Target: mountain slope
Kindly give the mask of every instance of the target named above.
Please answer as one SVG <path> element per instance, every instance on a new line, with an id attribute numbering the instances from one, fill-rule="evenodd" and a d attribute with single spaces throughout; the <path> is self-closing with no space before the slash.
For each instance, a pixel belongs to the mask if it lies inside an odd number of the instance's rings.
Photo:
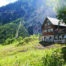
<path id="1" fill-rule="evenodd" d="M 6 6 L 0 8 L 0 22 L 1 24 L 5 24 L 15 20 L 19 18 L 23 18 L 24 22 L 25 20 L 25 25 L 24 25 L 27 29 L 29 32 L 29 34 L 33 34 L 36 33 L 34 34 L 41 33 L 41 25 L 43 22 L 46 16 L 50 16 L 55 17 L 56 15 L 57 14 L 53 11 L 53 7 L 52 7 L 47 6 L 46 2 L 47 4 L 46 0 L 18 0 L 17 2 L 10 4 Z M 35 27 L 38 26 L 39 28 L 39 29 Z M 37 33 L 36 31 L 37 29 Z"/>

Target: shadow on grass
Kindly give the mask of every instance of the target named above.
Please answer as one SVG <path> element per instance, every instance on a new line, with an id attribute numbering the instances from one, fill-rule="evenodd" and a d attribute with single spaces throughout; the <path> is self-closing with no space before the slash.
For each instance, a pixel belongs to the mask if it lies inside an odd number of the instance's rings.
<path id="1" fill-rule="evenodd" d="M 39 43 L 44 46 L 49 46 L 55 44 L 57 44 L 53 42 L 49 42 L 41 41 Z M 66 44 L 61 43 L 57 43 L 59 45 L 63 45 L 62 46 Z"/>
<path id="2" fill-rule="evenodd" d="M 62 50 L 64 60 L 66 61 L 66 47 L 63 47 Z"/>
<path id="3" fill-rule="evenodd" d="M 52 42 L 48 42 L 43 41 L 39 42 L 41 45 L 45 46 L 49 46 L 55 44 Z"/>

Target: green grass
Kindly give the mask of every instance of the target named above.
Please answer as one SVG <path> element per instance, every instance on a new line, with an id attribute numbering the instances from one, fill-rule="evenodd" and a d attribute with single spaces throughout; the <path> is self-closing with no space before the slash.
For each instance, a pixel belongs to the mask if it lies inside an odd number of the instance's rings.
<path id="1" fill-rule="evenodd" d="M 66 66 L 66 64 L 63 56 L 64 56 L 65 51 L 66 53 L 66 49 L 65 49 L 62 51 L 62 48 L 65 47 L 66 47 L 66 45 L 55 44 L 54 46 L 58 47 L 57 48 L 45 49 L 39 49 L 34 47 L 41 46 L 43 45 L 39 44 L 39 42 L 38 38 L 33 37 L 31 40 L 27 40 L 31 38 L 27 38 L 26 40 L 26 38 L 20 41 L 17 41 L 9 45 L 0 45 L 0 66 Z M 61 53 L 63 52 L 64 50 L 64 53 Z"/>
<path id="2" fill-rule="evenodd" d="M 7 66 L 16 66 L 16 63 L 17 65 L 20 64 L 21 66 L 23 65 L 26 66 L 27 64 L 32 64 L 32 65 L 38 64 L 41 60 L 42 57 L 46 55 L 46 51 L 49 52 L 49 51 L 47 51 L 47 50 L 43 51 L 43 50 L 30 50 L 31 51 L 23 52 L 23 53 L 19 53 L 11 56 L 9 56 L 1 60 L 0 63 L 2 66 L 6 66 L 7 65 Z M 51 50 L 50 51 L 51 51 Z"/>

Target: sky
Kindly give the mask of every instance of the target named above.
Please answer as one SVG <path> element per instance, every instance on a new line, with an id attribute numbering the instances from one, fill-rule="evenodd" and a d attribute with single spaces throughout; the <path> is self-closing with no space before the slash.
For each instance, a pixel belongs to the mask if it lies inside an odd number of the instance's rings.
<path id="1" fill-rule="evenodd" d="M 18 0 L 0 0 L 0 7 L 7 5 L 7 4 L 12 3 Z"/>

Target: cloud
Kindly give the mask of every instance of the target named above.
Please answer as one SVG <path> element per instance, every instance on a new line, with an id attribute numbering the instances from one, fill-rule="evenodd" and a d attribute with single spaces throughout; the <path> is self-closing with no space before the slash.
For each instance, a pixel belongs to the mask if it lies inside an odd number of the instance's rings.
<path id="1" fill-rule="evenodd" d="M 10 3 L 17 1 L 18 0 L 0 0 L 0 7 L 4 6 Z"/>
<path id="2" fill-rule="evenodd" d="M 5 0 L 0 0 L 0 7 L 3 6 L 7 5 L 9 2 Z"/>
<path id="3" fill-rule="evenodd" d="M 14 2 L 18 0 L 5 0 L 9 2 Z"/>

